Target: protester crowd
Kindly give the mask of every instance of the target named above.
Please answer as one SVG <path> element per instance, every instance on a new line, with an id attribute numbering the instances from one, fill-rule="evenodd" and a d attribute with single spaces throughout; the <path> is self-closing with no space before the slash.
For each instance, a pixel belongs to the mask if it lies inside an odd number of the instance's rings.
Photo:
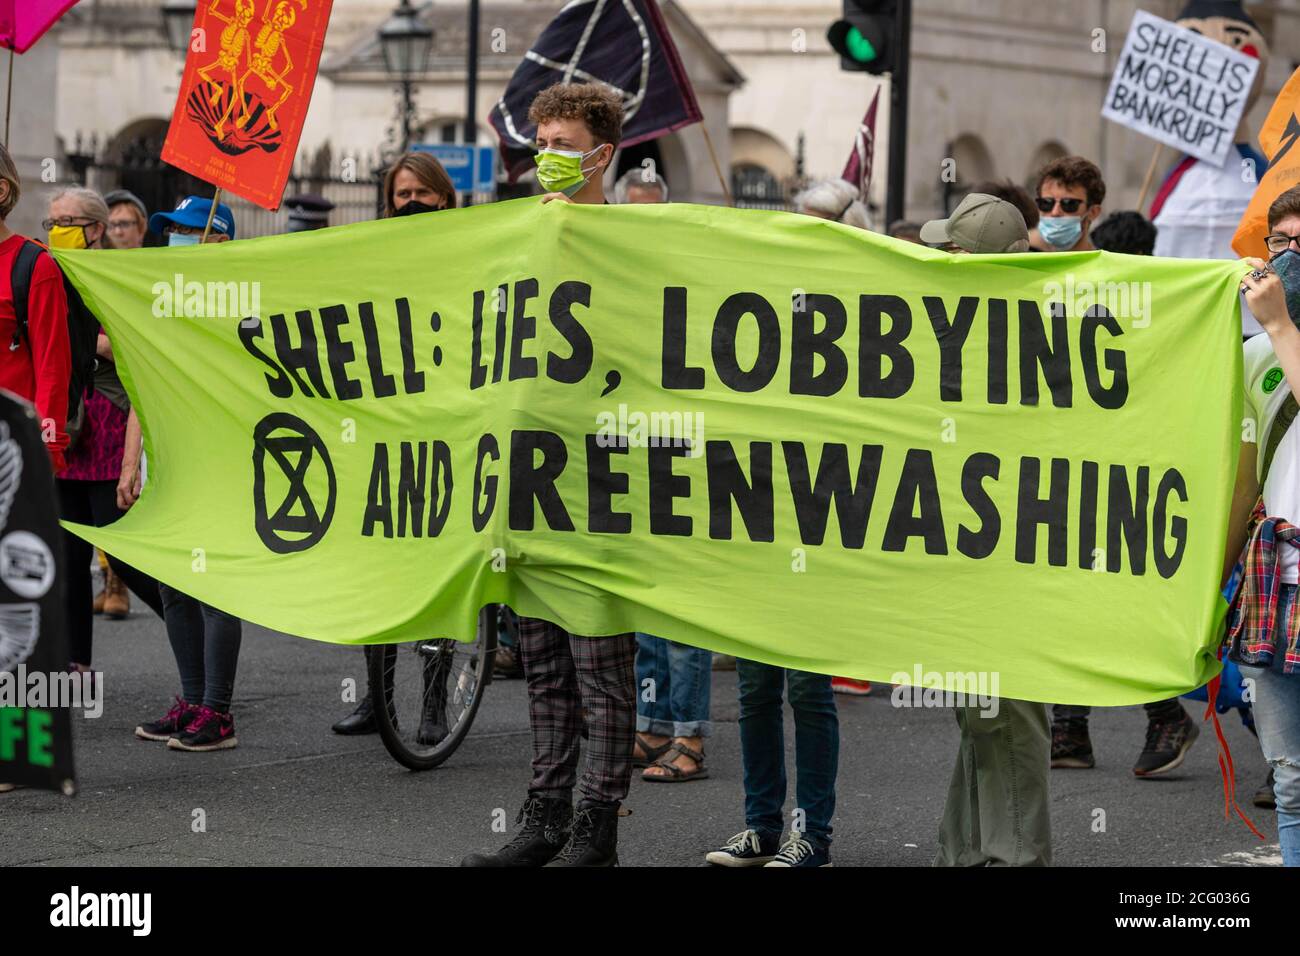
<path id="1" fill-rule="evenodd" d="M 635 768 L 643 781 L 678 785 L 707 777 L 713 654 L 656 634 L 630 633 L 593 637 L 571 634 L 554 622 L 524 617 L 498 654 L 497 677 L 523 677 L 533 738 L 532 772 L 514 835 L 503 848 L 465 858 L 468 866 L 610 865 L 616 862 L 619 815 Z M 1270 261 L 1252 260 L 1241 291 L 1264 332 L 1244 341 L 1246 408 L 1257 420 L 1259 441 L 1243 445 L 1224 563 L 1224 582 L 1241 581 L 1227 636 L 1228 654 L 1256 687 L 1249 722 L 1272 769 L 1255 802 L 1275 809 L 1285 865 L 1300 866 L 1300 615 L 1293 614 L 1300 577 L 1300 437 L 1289 427 L 1300 390 L 1300 188 L 1299 184 L 1276 200 L 1268 215 Z M 35 404 L 56 476 L 62 518 L 102 528 L 135 503 L 150 468 L 168 464 L 143 460 L 140 423 L 115 372 L 112 343 L 47 253 L 3 224 L 23 188 L 9 154 L 0 147 L 0 331 L 10 346 L 0 353 L 0 386 Z M 736 660 L 745 828 L 707 854 L 707 862 L 724 866 L 829 866 L 840 742 L 835 694 L 868 695 L 869 682 Z M 1094 768 L 1088 708 L 1003 699 L 990 715 L 972 705 L 955 709 L 961 738 L 940 828 L 939 865 L 1045 865 L 1051 863 L 1049 768 Z M 137 737 L 183 751 L 204 752 L 237 746 L 232 707 L 242 622 L 107 555 L 104 591 L 92 595 L 92 546 L 64 531 L 70 668 L 91 671 L 95 616 L 124 617 L 132 593 L 164 621 L 179 676 L 180 690 L 167 713 L 137 726 Z M 1107 251 L 1150 256 L 1156 228 L 1136 211 L 1102 216 L 1107 189 L 1100 169 L 1083 156 L 1054 160 L 1039 172 L 1034 195 L 1009 181 L 981 183 L 943 221 L 890 223 L 889 236 L 961 254 Z M 532 103 L 541 202 L 607 203 L 605 178 L 621 142 L 621 101 L 602 86 L 575 84 L 545 89 Z M 137 249 L 150 232 L 172 246 L 237 240 L 231 209 L 195 195 L 152 215 L 132 193 L 68 188 L 50 196 L 45 226 L 52 248 Z M 431 213 L 457 205 L 447 172 L 427 153 L 407 153 L 392 164 L 383 185 L 384 217 Z M 1147 728 L 1133 771 L 1139 778 L 1165 775 L 1180 765 L 1198 736 L 1198 725 L 1177 698 L 1146 704 Z M 794 199 L 798 213 L 866 230 L 869 214 L 852 184 L 831 180 L 814 183 Z M 669 184 L 655 170 L 637 168 L 612 184 L 617 203 L 669 202 Z M 794 716 L 794 787 L 800 814 L 786 833 L 787 787 L 783 708 L 788 701 Z M 374 701 L 370 693 L 332 729 L 339 734 L 375 733 Z M 291 201 L 297 230 L 325 226 L 329 204 L 315 196 Z M 437 709 L 428 709 L 418 731 L 423 742 L 445 734 Z M 1280 364 L 1288 388 L 1263 389 L 1262 376 Z"/>

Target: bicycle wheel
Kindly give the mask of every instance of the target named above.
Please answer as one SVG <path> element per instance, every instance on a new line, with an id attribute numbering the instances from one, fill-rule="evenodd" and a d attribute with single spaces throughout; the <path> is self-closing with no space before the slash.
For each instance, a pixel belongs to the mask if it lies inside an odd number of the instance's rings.
<path id="1" fill-rule="evenodd" d="M 375 647 L 377 653 L 370 654 L 370 686 L 377 695 L 375 711 L 380 737 L 393 758 L 412 770 L 428 770 L 441 764 L 459 747 L 469 730 L 491 677 L 497 645 L 498 606 L 489 604 L 480 613 L 476 638 L 468 643 L 442 638 Z"/>

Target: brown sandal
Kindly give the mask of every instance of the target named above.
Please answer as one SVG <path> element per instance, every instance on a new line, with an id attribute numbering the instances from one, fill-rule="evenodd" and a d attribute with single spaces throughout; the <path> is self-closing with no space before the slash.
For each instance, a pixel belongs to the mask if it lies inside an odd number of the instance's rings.
<path id="1" fill-rule="evenodd" d="M 633 748 L 641 748 L 645 756 L 637 756 L 635 749 L 632 759 L 633 768 L 640 768 L 647 767 L 653 764 L 669 751 L 672 745 L 672 737 L 659 746 L 648 745 L 643 739 L 643 734 L 637 732 Z"/>
<path id="2" fill-rule="evenodd" d="M 704 753 L 675 740 L 667 750 L 652 766 L 663 768 L 665 772 L 649 776 L 644 770 L 641 779 L 650 782 L 684 782 L 695 779 L 707 778 L 710 774 L 704 763 Z M 689 758 L 697 764 L 694 770 L 685 770 L 673 763 L 673 758 L 668 755 L 674 752 Z"/>

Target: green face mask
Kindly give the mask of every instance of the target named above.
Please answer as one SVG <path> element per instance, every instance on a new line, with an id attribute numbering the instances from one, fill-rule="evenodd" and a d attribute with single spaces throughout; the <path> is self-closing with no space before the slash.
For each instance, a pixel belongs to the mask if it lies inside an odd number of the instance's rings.
<path id="1" fill-rule="evenodd" d="M 547 192 L 560 192 L 567 196 L 572 196 L 583 187 L 594 170 L 582 170 L 581 161 L 599 150 L 603 147 L 598 146 L 586 153 L 575 151 L 549 150 L 541 150 L 535 156 L 538 183 Z"/>

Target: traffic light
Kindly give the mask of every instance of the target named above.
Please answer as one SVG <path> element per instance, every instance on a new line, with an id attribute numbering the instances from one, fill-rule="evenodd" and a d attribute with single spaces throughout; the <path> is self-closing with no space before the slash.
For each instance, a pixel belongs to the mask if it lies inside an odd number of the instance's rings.
<path id="1" fill-rule="evenodd" d="M 843 17 L 831 25 L 827 32 L 828 41 L 841 58 L 841 69 L 848 71 L 866 72 L 879 75 L 894 70 L 894 40 L 897 28 L 898 0 L 843 0 Z"/>

